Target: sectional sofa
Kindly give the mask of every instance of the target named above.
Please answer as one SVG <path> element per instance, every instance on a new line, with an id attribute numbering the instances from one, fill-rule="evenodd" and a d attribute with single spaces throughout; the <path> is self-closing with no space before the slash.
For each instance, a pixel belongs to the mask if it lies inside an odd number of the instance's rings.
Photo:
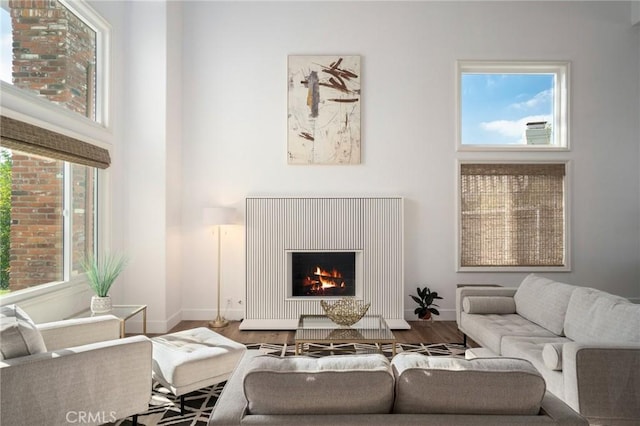
<path id="1" fill-rule="evenodd" d="M 457 323 L 460 330 L 484 348 L 470 350 L 473 354 L 485 357 L 500 356 L 520 358 L 530 361 L 544 378 L 549 391 L 587 418 L 591 424 L 622 425 L 640 425 L 640 305 L 632 303 L 628 300 L 599 290 L 562 283 L 531 274 L 517 288 L 476 286 L 458 287 L 456 297 Z"/>
<path id="2" fill-rule="evenodd" d="M 544 379 L 528 361 L 508 358 L 468 360 L 445 357 L 430 357 L 415 353 L 400 353 L 390 361 L 382 354 L 341 355 L 313 358 L 304 356 L 286 357 L 268 356 L 252 350 L 247 351 L 223 390 L 209 419 L 209 426 L 242 425 L 357 425 L 435 425 L 439 426 L 458 425 L 588 425 L 587 421 L 558 398 L 547 392 Z"/>

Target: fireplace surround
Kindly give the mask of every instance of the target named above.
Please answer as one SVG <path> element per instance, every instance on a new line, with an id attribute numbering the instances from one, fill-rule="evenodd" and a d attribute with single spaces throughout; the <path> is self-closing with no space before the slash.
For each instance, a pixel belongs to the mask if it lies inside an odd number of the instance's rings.
<path id="1" fill-rule="evenodd" d="M 409 329 L 409 324 L 404 320 L 403 239 L 403 199 L 399 197 L 248 197 L 246 201 L 246 294 L 245 317 L 239 328 L 245 330 L 276 329 L 295 329 L 301 314 L 323 314 L 319 300 L 347 296 L 336 290 L 316 295 L 304 294 L 295 296 L 292 287 L 294 277 L 289 269 L 295 253 L 310 254 L 324 253 L 328 254 L 353 253 L 355 271 L 336 271 L 349 280 L 354 273 L 355 290 L 348 296 L 371 303 L 369 313 L 383 316 L 391 329 Z M 335 268 L 329 267 L 325 276 L 333 286 L 342 286 L 342 280 L 331 272 Z M 308 283 L 319 280 L 316 275 L 310 274 Z M 344 282 L 345 290 L 350 283 Z"/>

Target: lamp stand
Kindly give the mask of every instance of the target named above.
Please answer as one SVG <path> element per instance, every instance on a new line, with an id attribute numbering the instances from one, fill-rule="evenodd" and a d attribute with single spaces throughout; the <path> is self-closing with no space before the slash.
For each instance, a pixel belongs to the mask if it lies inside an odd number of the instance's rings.
<path id="1" fill-rule="evenodd" d="M 221 234 L 220 236 L 221 229 L 220 225 L 217 225 L 217 243 L 218 247 L 217 252 L 218 259 L 217 266 L 217 315 L 214 320 L 209 322 L 208 325 L 211 328 L 221 328 L 227 326 L 228 322 L 225 318 L 220 315 L 221 310 L 220 306 L 221 296 L 221 283 L 220 279 L 221 259 Z"/>

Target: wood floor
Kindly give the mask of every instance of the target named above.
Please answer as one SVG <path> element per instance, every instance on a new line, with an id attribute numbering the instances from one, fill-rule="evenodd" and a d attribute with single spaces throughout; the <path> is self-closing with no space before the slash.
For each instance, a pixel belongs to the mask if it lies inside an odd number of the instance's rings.
<path id="1" fill-rule="evenodd" d="M 463 340 L 463 335 L 457 328 L 456 321 L 408 321 L 412 329 L 406 330 L 393 330 L 394 335 L 399 343 L 461 343 Z M 240 321 L 232 321 L 225 327 L 215 329 L 215 331 L 233 340 L 244 344 L 257 343 L 281 343 L 293 344 L 295 331 L 283 330 L 251 331 L 243 330 L 239 330 Z M 175 332 L 198 327 L 207 327 L 208 321 L 182 321 L 169 332 Z M 473 342 L 468 340 L 467 343 L 470 347 L 478 346 Z"/>

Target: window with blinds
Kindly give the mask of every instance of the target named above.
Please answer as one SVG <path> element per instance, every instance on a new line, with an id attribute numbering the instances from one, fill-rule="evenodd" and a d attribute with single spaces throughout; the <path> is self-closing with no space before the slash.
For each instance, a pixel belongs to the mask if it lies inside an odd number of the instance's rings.
<path id="1" fill-rule="evenodd" d="M 499 269 L 514 268 L 521 269 L 534 268 L 567 269 L 565 187 L 566 163 L 460 163 L 460 238 L 459 263 L 460 269 L 491 268 Z"/>

